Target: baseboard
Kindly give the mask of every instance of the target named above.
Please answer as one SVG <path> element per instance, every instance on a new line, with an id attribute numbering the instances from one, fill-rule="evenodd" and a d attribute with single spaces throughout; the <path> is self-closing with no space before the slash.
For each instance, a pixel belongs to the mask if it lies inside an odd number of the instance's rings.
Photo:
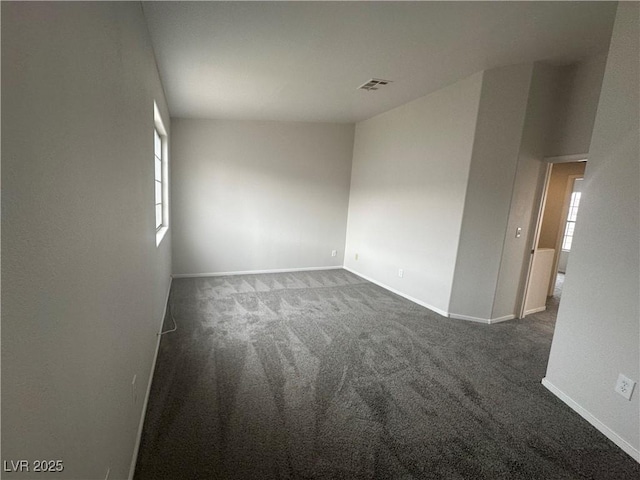
<path id="1" fill-rule="evenodd" d="M 156 365 L 161 338 L 160 331 L 161 333 L 166 316 L 171 288 L 172 282 L 172 278 L 170 278 L 170 282 L 166 297 L 162 318 L 157 334 L 157 341 L 152 365 L 142 409 L 142 411 L 135 443 L 134 450 L 129 472 L 128 479 L 133 480 L 143 429 L 151 387 Z"/>
<path id="2" fill-rule="evenodd" d="M 580 415 L 584 419 L 635 460 L 640 463 L 640 451 L 634 447 L 599 420 L 592 414 L 544 377 L 541 383 L 552 393 Z"/>
<path id="3" fill-rule="evenodd" d="M 477 317 L 459 314 L 451 313 L 449 313 L 449 317 L 453 319 L 455 319 L 475 322 L 479 323 L 490 324 L 490 319 L 488 319 Z"/>
<path id="4" fill-rule="evenodd" d="M 534 309 L 526 310 L 523 315 L 527 315 L 536 313 L 541 312 L 546 310 L 546 306 L 542 306 Z"/>
<path id="5" fill-rule="evenodd" d="M 470 321 L 486 324 L 493 324 L 502 322 L 514 319 L 515 315 L 512 314 L 492 319 L 488 318 L 483 318 L 465 315 L 460 314 L 450 313 L 448 317 L 455 319 Z"/>
<path id="6" fill-rule="evenodd" d="M 513 314 L 509 314 L 504 316 L 491 319 L 489 319 L 488 324 L 494 324 L 514 319 L 517 317 Z"/>
<path id="7" fill-rule="evenodd" d="M 446 317 L 448 316 L 448 312 L 428 304 L 422 301 L 408 295 L 373 279 L 354 270 L 345 266 L 342 267 L 342 268 L 356 275 L 389 291 L 402 297 L 443 316 Z"/>
<path id="8" fill-rule="evenodd" d="M 209 277 L 240 275 L 260 274 L 279 273 L 310 271 L 331 270 L 338 270 L 344 268 L 341 266 L 326 266 L 322 267 L 310 267 L 300 268 L 278 269 L 256 270 L 221 272 L 207 272 L 191 274 L 172 274 L 172 278 L 186 278 Z"/>

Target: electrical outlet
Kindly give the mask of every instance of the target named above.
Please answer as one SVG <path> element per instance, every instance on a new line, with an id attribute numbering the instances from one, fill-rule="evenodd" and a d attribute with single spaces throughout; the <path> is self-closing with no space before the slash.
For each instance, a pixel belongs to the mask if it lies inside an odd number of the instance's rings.
<path id="1" fill-rule="evenodd" d="M 355 260 L 357 261 L 359 258 L 359 254 L 357 253 L 355 253 Z"/>
<path id="2" fill-rule="evenodd" d="M 332 250 L 331 255 L 332 257 L 336 257 L 337 256 L 337 252 L 336 250 Z"/>
<path id="3" fill-rule="evenodd" d="M 137 375 L 134 375 L 132 381 L 132 395 L 133 403 L 136 404 L 137 402 Z"/>
<path id="4" fill-rule="evenodd" d="M 402 278 L 404 273 L 403 269 L 399 269 L 398 271 L 398 275 L 401 279 Z"/>
<path id="5" fill-rule="evenodd" d="M 628 400 L 630 400 L 635 386 L 636 382 L 630 379 L 621 373 L 620 373 L 614 390 Z"/>

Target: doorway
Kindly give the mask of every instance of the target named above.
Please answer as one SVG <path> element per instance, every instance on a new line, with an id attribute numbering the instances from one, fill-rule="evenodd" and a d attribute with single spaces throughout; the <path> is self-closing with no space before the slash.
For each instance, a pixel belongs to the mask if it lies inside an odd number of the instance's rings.
<path id="1" fill-rule="evenodd" d="M 582 183 L 587 159 L 579 161 L 557 161 L 548 163 L 544 187 L 532 249 L 524 296 L 519 318 L 551 308 L 557 310 L 560 301 L 566 267 L 570 254 L 574 228 L 582 192 Z"/>

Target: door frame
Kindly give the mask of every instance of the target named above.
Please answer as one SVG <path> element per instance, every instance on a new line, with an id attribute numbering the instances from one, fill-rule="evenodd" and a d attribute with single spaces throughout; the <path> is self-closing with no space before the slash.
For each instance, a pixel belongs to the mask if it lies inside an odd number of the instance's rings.
<path id="1" fill-rule="evenodd" d="M 538 207 L 536 215 L 536 220 L 533 237 L 529 249 L 529 257 L 526 269 L 526 273 L 524 287 L 521 293 L 521 297 L 519 300 L 519 305 L 517 318 L 521 319 L 525 317 L 526 298 L 532 273 L 533 262 L 535 250 L 540 236 L 543 213 L 545 208 L 550 180 L 553 167 L 553 162 L 548 162 L 545 158 L 546 163 L 546 167 L 541 198 Z"/>
<path id="2" fill-rule="evenodd" d="M 553 165 L 557 163 L 567 163 L 581 161 L 588 161 L 588 154 L 576 154 L 569 155 L 546 157 L 543 160 L 546 169 L 541 194 L 534 225 L 535 225 L 534 232 L 529 250 L 529 257 L 526 268 L 526 273 L 524 287 L 520 293 L 517 312 L 517 318 L 524 318 L 525 304 L 526 297 L 529 286 L 532 273 L 533 258 L 540 235 L 543 217 Z M 554 268 L 557 268 L 557 262 L 554 261 Z"/>
<path id="3" fill-rule="evenodd" d="M 549 278 L 550 284 L 548 291 L 548 296 L 552 295 L 555 286 L 551 280 L 557 275 L 558 271 L 562 242 L 564 235 L 565 227 L 569 210 L 569 206 L 575 182 L 578 179 L 584 178 L 584 175 L 573 174 L 568 176 L 563 199 L 563 204 L 561 216 L 558 227 L 558 233 L 555 244 L 555 249 L 554 260 L 550 280 Z"/>

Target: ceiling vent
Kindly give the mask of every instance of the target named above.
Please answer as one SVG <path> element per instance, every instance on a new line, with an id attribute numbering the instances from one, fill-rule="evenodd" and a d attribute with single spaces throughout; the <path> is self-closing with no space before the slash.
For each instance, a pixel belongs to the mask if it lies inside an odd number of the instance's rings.
<path id="1" fill-rule="evenodd" d="M 363 90 L 370 91 L 377 90 L 381 87 L 393 82 L 388 80 L 378 79 L 372 79 L 370 80 L 359 87 L 357 88 Z"/>

